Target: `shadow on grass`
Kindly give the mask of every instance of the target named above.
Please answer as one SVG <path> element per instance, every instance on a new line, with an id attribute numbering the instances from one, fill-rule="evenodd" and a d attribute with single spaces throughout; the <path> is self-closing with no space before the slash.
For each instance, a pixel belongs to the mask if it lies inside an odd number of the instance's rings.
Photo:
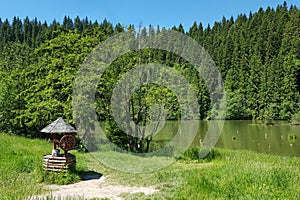
<path id="1" fill-rule="evenodd" d="M 83 181 L 88 180 L 99 179 L 101 176 L 102 178 L 102 174 L 94 171 L 77 171 L 82 181 L 83 179 Z"/>

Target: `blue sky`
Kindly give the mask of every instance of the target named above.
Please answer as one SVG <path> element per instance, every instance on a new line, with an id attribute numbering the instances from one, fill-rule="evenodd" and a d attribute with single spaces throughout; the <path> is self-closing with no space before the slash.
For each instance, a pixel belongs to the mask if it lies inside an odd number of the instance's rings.
<path id="1" fill-rule="evenodd" d="M 261 7 L 266 8 L 269 6 L 275 8 L 278 4 L 282 5 L 285 0 L 251 0 L 247 1 L 237 0 L 184 0 L 180 1 L 174 0 L 90 0 L 5 0 L 1 0 L 0 5 L 0 17 L 2 20 L 7 18 L 11 20 L 15 16 L 19 16 L 22 20 L 27 16 L 32 19 L 36 17 L 41 21 L 52 22 L 54 18 L 61 23 L 65 15 L 75 18 L 77 15 L 81 18 L 87 17 L 93 21 L 97 20 L 100 22 L 105 18 L 114 24 L 120 23 L 126 26 L 130 24 L 146 26 L 152 25 L 154 26 L 167 27 L 178 26 L 181 22 L 186 30 L 191 27 L 194 21 L 202 22 L 205 27 L 208 23 L 212 25 L 216 21 L 221 21 L 222 17 L 230 18 L 231 16 L 236 17 L 239 13 L 244 13 L 248 15 L 250 11 L 255 12 Z M 300 7 L 300 0 L 286 0 L 289 6 L 292 4 Z"/>

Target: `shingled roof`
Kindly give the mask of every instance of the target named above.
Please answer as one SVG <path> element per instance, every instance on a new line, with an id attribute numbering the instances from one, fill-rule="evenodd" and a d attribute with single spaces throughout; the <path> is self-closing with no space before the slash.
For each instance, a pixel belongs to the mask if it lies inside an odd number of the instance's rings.
<path id="1" fill-rule="evenodd" d="M 43 129 L 42 128 L 41 132 L 46 133 L 75 133 L 77 132 L 74 127 L 73 127 L 64 120 L 64 119 L 60 117 L 54 121 Z"/>

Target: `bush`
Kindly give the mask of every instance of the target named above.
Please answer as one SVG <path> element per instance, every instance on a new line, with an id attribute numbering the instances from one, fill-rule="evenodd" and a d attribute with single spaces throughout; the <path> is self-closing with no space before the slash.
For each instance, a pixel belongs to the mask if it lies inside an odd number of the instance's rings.
<path id="1" fill-rule="evenodd" d="M 81 179 L 78 173 L 74 170 L 68 169 L 67 171 L 57 172 L 50 172 L 43 170 L 45 169 L 40 168 L 37 173 L 37 177 L 38 182 L 44 182 L 48 184 L 55 184 L 62 185 L 71 184 L 80 181 Z"/>
<path id="2" fill-rule="evenodd" d="M 296 125 L 300 124 L 300 111 L 292 115 L 291 120 L 292 124 L 298 124 Z"/>
<path id="3" fill-rule="evenodd" d="M 294 133 L 289 133 L 288 136 L 288 141 L 291 143 L 295 143 L 297 138 L 297 135 Z"/>
<path id="4" fill-rule="evenodd" d="M 201 161 L 210 161 L 214 159 L 218 156 L 221 155 L 214 149 L 210 149 L 212 150 L 206 149 L 204 149 L 198 146 L 194 146 L 189 148 L 184 152 L 184 154 L 178 157 L 178 160 L 184 160 L 189 161 L 194 160 Z M 208 151 L 210 152 L 207 152 Z"/>

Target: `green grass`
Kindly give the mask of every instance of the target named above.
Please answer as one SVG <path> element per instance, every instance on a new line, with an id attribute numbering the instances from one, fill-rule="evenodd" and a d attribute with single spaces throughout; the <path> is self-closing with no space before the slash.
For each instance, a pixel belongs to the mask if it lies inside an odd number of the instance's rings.
<path id="1" fill-rule="evenodd" d="M 35 179 L 36 176 L 34 175 L 41 166 L 41 161 L 42 157 L 45 153 L 51 149 L 50 144 L 40 140 L 32 140 L 19 137 L 9 136 L 4 134 L 0 134 L 0 189 L 1 193 L 0 199 L 20 199 L 24 197 L 24 194 L 28 195 L 32 194 L 41 193 L 41 187 L 36 187 L 38 180 Z"/>
<path id="2" fill-rule="evenodd" d="M 42 165 L 42 159 L 43 155 L 51 153 L 52 145 L 51 143 L 43 140 L 35 139 L 31 139 L 4 134 L 0 133 L 0 199 L 24 199 L 24 197 L 45 192 L 42 188 L 43 185 L 55 183 L 58 184 L 64 184 L 79 181 L 80 179 L 78 174 L 74 173 L 50 173 L 43 170 Z"/>
<path id="3" fill-rule="evenodd" d="M 124 199 L 241 199 L 300 199 L 300 157 L 283 157 L 257 153 L 246 151 L 235 151 L 219 149 L 215 149 L 213 158 L 199 161 L 187 158 L 194 155 L 194 149 L 183 156 L 182 160 L 173 160 L 173 164 L 156 171 L 140 173 L 130 173 L 114 170 L 100 163 L 96 158 L 100 157 L 104 159 L 114 158 L 120 161 L 118 165 L 127 165 L 132 162 L 140 163 L 140 168 L 150 165 L 145 162 L 160 163 L 162 158 L 158 157 L 144 159 L 134 157 L 131 155 L 120 155 L 110 151 L 93 153 L 83 153 L 73 152 L 77 158 L 77 172 L 63 175 L 59 177 L 47 174 L 42 169 L 42 156 L 51 152 L 51 143 L 40 140 L 35 140 L 0 134 L 0 199 L 20 199 L 45 192 L 42 187 L 50 182 L 65 183 L 75 182 L 79 180 L 79 175 L 87 171 L 93 171 L 98 172 L 107 177 L 108 184 L 121 184 L 135 186 L 151 186 L 160 190 L 157 193 L 147 196 L 143 194 L 123 194 Z"/>
<path id="4" fill-rule="evenodd" d="M 146 196 L 142 194 L 126 194 L 122 195 L 128 199 L 221 199 L 300 199 L 300 159 L 296 157 L 292 158 L 262 154 L 246 151 L 239 151 L 223 150 L 217 149 L 218 154 L 216 158 L 210 161 L 178 161 L 163 169 L 152 173 L 136 174 L 131 174 L 119 172 L 102 168 L 109 176 L 110 183 L 146 186 L 156 186 L 160 191 L 150 196 Z"/>
<path id="5" fill-rule="evenodd" d="M 196 169 L 189 170 L 183 172 L 184 182 L 177 190 L 173 199 L 255 199 L 300 199 L 300 181 L 299 158 L 283 158 L 247 152 L 231 151 L 229 152 L 222 152 L 225 154 L 219 165 L 213 166 L 200 171 Z"/>

